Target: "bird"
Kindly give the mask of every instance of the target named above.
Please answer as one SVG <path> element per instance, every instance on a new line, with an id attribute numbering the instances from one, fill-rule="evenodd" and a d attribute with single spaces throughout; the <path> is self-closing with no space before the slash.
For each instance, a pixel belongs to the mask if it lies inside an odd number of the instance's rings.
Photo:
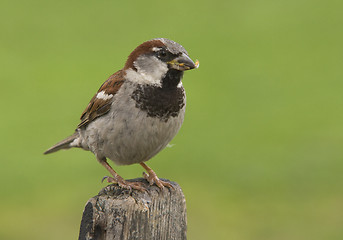
<path id="1" fill-rule="evenodd" d="M 154 38 L 141 44 L 133 50 L 127 59 L 123 68 L 113 74 L 102 84 L 81 115 L 80 122 L 72 135 L 59 142 L 44 152 L 44 154 L 49 154 L 62 149 L 79 148 L 92 152 L 99 163 L 107 169 L 111 175 L 104 177 L 108 182 L 117 184 L 123 188 L 130 189 L 145 190 L 141 182 L 126 181 L 108 164 L 108 159 L 112 161 L 117 165 L 123 165 L 140 164 L 148 173 L 143 172 L 143 176 L 150 185 L 156 184 L 160 189 L 166 188 L 173 188 L 171 184 L 157 177 L 156 173 L 145 163 L 166 147 L 178 132 L 184 120 L 186 103 L 186 96 L 182 81 L 184 71 L 198 68 L 199 61 L 194 62 L 189 56 L 185 48 L 176 42 L 166 38 Z"/>

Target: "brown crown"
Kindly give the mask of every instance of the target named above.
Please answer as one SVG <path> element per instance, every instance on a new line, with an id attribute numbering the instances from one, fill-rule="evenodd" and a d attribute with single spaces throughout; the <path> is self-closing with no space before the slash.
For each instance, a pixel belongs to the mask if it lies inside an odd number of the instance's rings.
<path id="1" fill-rule="evenodd" d="M 164 43 L 162 41 L 158 40 L 152 40 L 145 42 L 140 45 L 129 55 L 125 65 L 124 68 L 124 70 L 131 68 L 136 70 L 134 66 L 134 60 L 135 62 L 137 58 L 142 55 L 153 51 L 152 49 L 155 47 L 160 47 L 164 46 Z"/>

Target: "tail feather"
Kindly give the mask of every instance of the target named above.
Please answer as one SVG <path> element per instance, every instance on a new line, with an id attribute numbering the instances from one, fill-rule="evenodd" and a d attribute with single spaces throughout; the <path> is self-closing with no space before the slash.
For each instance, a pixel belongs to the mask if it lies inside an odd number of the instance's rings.
<path id="1" fill-rule="evenodd" d="M 44 154 L 49 154 L 58 151 L 62 149 L 68 149 L 72 147 L 71 144 L 79 135 L 78 132 L 75 132 L 74 134 L 61 141 L 50 148 L 46 151 L 45 150 Z"/>

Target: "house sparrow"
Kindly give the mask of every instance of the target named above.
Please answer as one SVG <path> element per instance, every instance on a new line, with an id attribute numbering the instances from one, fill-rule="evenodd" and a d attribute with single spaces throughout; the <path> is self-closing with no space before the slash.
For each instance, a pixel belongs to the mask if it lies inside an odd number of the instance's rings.
<path id="1" fill-rule="evenodd" d="M 170 184 L 158 178 L 154 171 L 144 163 L 150 159 L 167 146 L 180 129 L 184 119 L 186 100 L 185 92 L 181 81 L 184 71 L 197 68 L 199 64 L 192 61 L 189 57 L 187 52 L 180 44 L 165 38 L 157 38 L 143 43 L 136 48 L 129 56 L 123 68 L 112 75 L 103 83 L 82 114 L 81 121 L 74 134 L 48 149 L 44 154 L 52 153 L 62 149 L 79 148 L 93 152 L 99 162 L 111 173 L 112 177 L 106 177 L 108 182 L 116 183 L 120 186 L 129 189 L 145 190 L 139 182 L 127 182 L 113 170 L 106 160 L 110 159 L 119 165 L 127 165 L 138 163 L 148 172 L 142 174 L 151 185 L 155 183 L 159 188 L 172 187 Z"/>

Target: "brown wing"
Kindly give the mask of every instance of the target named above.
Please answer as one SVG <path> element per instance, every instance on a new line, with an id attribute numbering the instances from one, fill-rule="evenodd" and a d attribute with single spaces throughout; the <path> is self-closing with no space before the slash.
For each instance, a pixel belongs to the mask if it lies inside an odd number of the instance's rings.
<path id="1" fill-rule="evenodd" d="M 90 101 L 90 102 L 82 114 L 80 118 L 81 121 L 77 128 L 82 128 L 87 126 L 91 122 L 95 119 L 109 112 L 113 98 L 121 86 L 124 82 L 124 75 L 122 69 L 109 77 L 109 79 L 104 82 L 97 92 Z"/>

